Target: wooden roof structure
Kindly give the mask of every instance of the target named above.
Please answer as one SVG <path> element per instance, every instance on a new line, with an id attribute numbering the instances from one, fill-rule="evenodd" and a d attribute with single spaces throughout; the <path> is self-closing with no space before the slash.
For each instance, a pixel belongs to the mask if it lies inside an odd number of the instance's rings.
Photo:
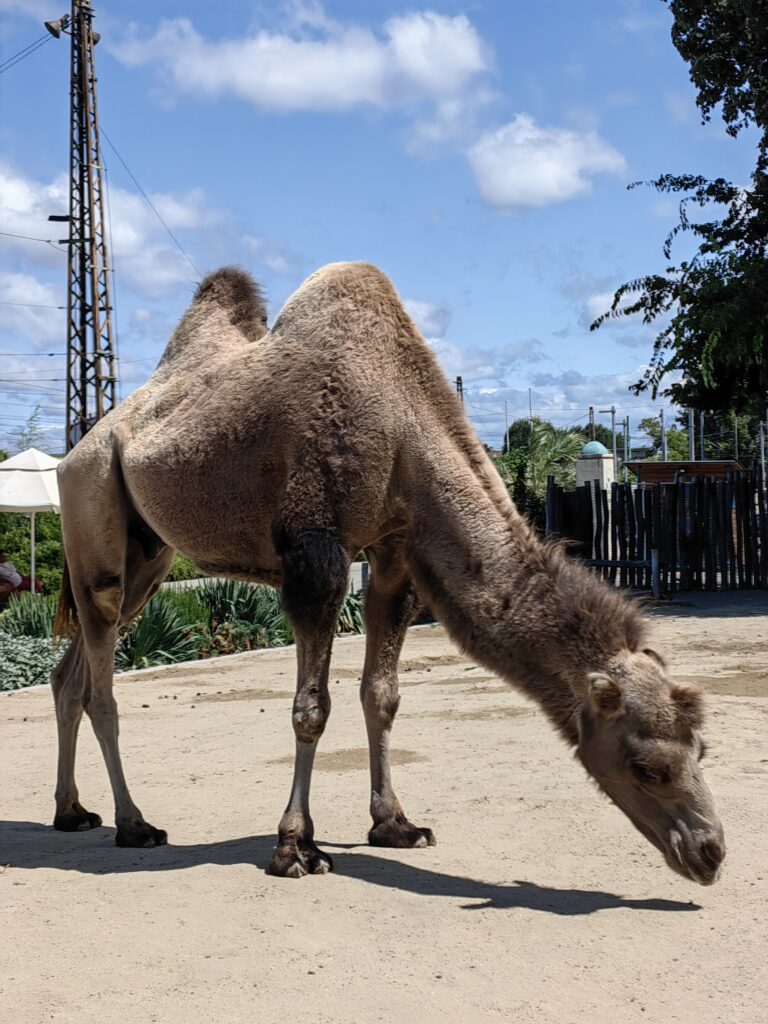
<path id="1" fill-rule="evenodd" d="M 712 479 L 724 479 L 729 472 L 741 470 L 745 468 L 740 462 L 733 460 L 671 461 L 658 461 L 644 460 L 642 461 L 628 461 L 626 465 L 636 476 L 639 483 L 671 483 L 677 481 L 690 481 L 698 477 L 708 477 Z"/>

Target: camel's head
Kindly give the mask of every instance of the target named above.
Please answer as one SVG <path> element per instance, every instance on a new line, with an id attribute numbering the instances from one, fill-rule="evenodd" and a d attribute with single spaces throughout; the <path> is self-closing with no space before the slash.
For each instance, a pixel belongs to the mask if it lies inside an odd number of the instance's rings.
<path id="1" fill-rule="evenodd" d="M 578 753 L 584 766 L 610 798 L 618 805 L 648 840 L 662 852 L 669 866 L 676 872 L 705 886 L 717 880 L 725 852 L 724 834 L 710 790 L 704 780 L 701 761 L 706 750 L 700 734 L 702 719 L 701 696 L 697 690 L 670 682 L 664 662 L 656 653 L 648 649 L 616 657 L 605 672 L 590 673 L 580 715 Z"/>

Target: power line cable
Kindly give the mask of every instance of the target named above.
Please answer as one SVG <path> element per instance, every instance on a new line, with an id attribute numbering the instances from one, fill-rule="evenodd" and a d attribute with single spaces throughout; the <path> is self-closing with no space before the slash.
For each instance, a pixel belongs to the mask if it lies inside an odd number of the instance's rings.
<path id="1" fill-rule="evenodd" d="M 33 303 L 27 303 L 4 301 L 0 301 L 0 305 L 5 306 L 9 306 L 29 308 L 43 308 L 50 309 L 65 310 L 67 306 L 61 305 L 57 305 Z"/>
<path id="2" fill-rule="evenodd" d="M 9 70 L 24 59 L 30 56 L 53 37 L 47 33 L 46 34 L 27 46 L 17 53 L 10 57 L 0 65 L 0 74 Z"/>
<path id="3" fill-rule="evenodd" d="M 197 276 L 198 280 L 202 277 L 202 275 L 158 211 L 113 143 L 102 126 L 101 133 L 104 137 L 133 182 L 146 202 L 166 231 L 180 252 L 192 268 Z"/>
<path id="4" fill-rule="evenodd" d="M 114 336 L 114 359 L 120 366 L 119 345 L 119 322 L 117 304 L 117 281 L 115 271 L 115 250 L 113 242 L 114 237 L 112 227 L 111 204 L 111 189 L 109 172 L 107 162 L 102 158 L 104 169 L 106 200 L 111 261 L 112 265 L 110 271 L 112 275 L 111 284 L 111 297 L 113 312 Z M 116 375 L 117 399 L 119 403 L 122 399 L 122 383 L 118 372 Z"/>
<path id="5" fill-rule="evenodd" d="M 4 231 L 0 231 L 0 236 L 10 237 L 15 238 L 43 243 L 50 245 L 54 250 L 66 256 L 66 251 L 57 247 L 60 243 L 50 239 L 45 239 L 37 237 L 28 236 L 21 234 L 13 233 Z"/>

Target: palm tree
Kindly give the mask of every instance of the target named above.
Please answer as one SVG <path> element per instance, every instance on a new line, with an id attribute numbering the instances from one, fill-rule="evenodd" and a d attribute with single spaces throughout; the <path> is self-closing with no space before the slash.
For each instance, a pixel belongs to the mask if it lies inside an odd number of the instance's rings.
<path id="1" fill-rule="evenodd" d="M 533 419 L 527 444 L 504 454 L 496 460 L 496 467 L 510 491 L 522 483 L 538 498 L 543 499 L 546 494 L 547 478 L 552 475 L 561 486 L 571 486 L 575 480 L 575 463 L 584 444 L 584 437 L 578 432 L 559 429 L 547 422 Z"/>

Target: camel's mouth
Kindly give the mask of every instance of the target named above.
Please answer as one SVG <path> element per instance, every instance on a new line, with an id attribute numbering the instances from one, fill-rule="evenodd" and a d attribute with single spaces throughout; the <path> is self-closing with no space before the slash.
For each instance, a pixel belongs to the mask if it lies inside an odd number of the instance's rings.
<path id="1" fill-rule="evenodd" d="M 689 836 L 686 840 L 679 829 L 671 829 L 667 841 L 661 840 L 649 830 L 641 829 L 648 839 L 663 855 L 668 866 L 677 874 L 702 886 L 712 886 L 719 878 L 725 853 L 724 844 L 717 839 L 709 839 L 697 845 Z"/>
<path id="2" fill-rule="evenodd" d="M 669 848 L 665 853 L 665 857 L 670 867 L 677 872 L 703 886 L 709 886 L 715 883 L 719 878 L 725 853 L 724 843 L 716 838 L 710 838 L 698 843 L 685 839 L 680 830 L 672 829 L 669 836 Z"/>
<path id="3" fill-rule="evenodd" d="M 668 834 L 662 837 L 656 834 L 654 830 L 636 822 L 636 828 L 662 853 L 667 864 L 674 872 L 687 879 L 703 886 L 713 885 L 719 879 L 725 854 L 725 846 L 721 836 L 713 834 L 704 838 L 698 838 L 682 826 L 671 828 Z"/>

